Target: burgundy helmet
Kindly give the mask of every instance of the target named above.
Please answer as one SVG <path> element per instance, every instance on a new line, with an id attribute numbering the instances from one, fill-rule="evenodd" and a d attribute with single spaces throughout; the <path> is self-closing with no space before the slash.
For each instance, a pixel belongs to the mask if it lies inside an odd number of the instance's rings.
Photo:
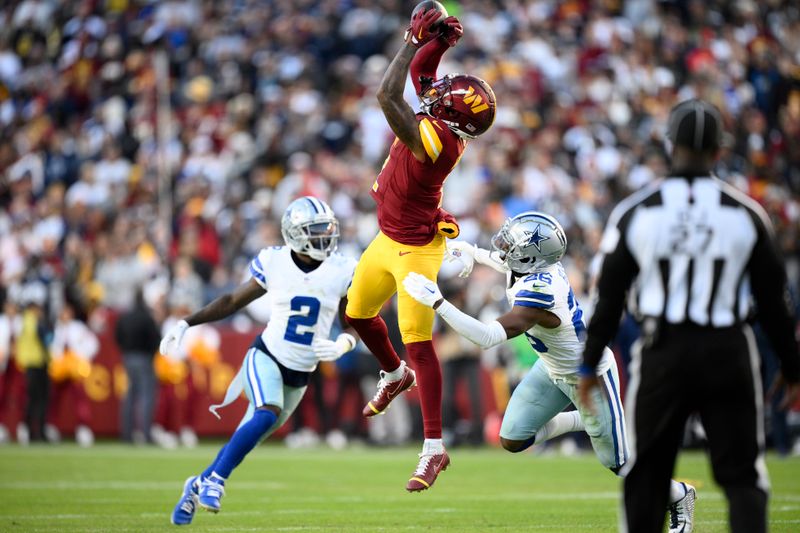
<path id="1" fill-rule="evenodd" d="M 422 89 L 420 97 L 423 112 L 444 122 L 458 135 L 466 138 L 473 139 L 487 131 L 491 126 L 495 118 L 496 102 L 494 93 L 490 86 L 483 80 L 474 76 L 459 74 L 449 74 Z"/>

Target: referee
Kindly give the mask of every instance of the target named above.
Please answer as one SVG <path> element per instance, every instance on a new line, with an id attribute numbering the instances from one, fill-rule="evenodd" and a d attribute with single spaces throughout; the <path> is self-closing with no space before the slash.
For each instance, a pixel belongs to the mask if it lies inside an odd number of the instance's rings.
<path id="1" fill-rule="evenodd" d="M 582 402 L 597 384 L 594 372 L 604 348 L 613 339 L 631 286 L 631 310 L 642 323 L 642 349 L 633 355 L 626 406 L 631 456 L 624 468 L 624 530 L 633 533 L 661 533 L 671 477 L 687 417 L 698 412 L 706 430 L 713 473 L 728 498 L 730 527 L 733 532 L 759 533 L 767 530 L 767 496 L 769 485 L 764 459 L 763 397 L 758 355 L 748 320 L 752 318 L 753 302 L 759 320 L 782 364 L 782 384 L 786 385 L 785 406 L 797 398 L 800 378 L 800 359 L 784 269 L 766 212 L 753 200 L 710 174 L 720 149 L 723 122 L 717 108 L 695 98 L 677 105 L 670 114 L 668 135 L 673 146 L 670 177 L 650 185 L 621 202 L 612 213 L 600 245 L 603 260 L 598 283 L 598 301 L 588 329 L 580 387 Z"/>

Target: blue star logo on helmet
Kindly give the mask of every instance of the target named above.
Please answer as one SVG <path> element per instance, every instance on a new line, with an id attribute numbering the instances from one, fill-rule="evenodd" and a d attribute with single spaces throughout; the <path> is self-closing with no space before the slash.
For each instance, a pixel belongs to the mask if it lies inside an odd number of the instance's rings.
<path id="1" fill-rule="evenodd" d="M 541 225 L 537 225 L 533 232 L 527 231 L 525 233 L 529 240 L 526 242 L 525 247 L 528 247 L 532 245 L 541 253 L 541 248 L 540 244 L 544 241 L 551 239 L 549 236 L 545 236 L 541 234 Z"/>

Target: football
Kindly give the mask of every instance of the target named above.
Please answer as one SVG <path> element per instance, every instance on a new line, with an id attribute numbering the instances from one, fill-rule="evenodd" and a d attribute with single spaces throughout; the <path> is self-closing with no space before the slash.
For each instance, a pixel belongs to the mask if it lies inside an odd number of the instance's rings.
<path id="1" fill-rule="evenodd" d="M 426 0 L 419 3 L 414 9 L 412 13 L 412 18 L 419 12 L 424 12 L 431 9 L 437 10 L 440 14 L 439 18 L 434 26 L 434 28 L 449 16 L 447 11 L 443 4 L 437 1 L 433 0 Z"/>

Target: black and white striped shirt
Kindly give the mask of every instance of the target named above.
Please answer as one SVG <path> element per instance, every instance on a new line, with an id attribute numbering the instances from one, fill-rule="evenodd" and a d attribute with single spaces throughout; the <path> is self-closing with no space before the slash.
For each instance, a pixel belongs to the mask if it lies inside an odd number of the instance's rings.
<path id="1" fill-rule="evenodd" d="M 764 210 L 755 201 L 714 176 L 670 177 L 648 186 L 621 202 L 612 213 L 600 246 L 600 252 L 604 255 L 598 285 L 598 302 L 589 326 L 584 363 L 591 368 L 602 354 L 602 349 L 615 334 L 628 289 L 633 285 L 635 290 L 631 298 L 631 310 L 639 319 L 656 318 L 660 323 L 685 324 L 714 328 L 737 326 L 750 318 L 755 306 L 762 324 L 778 354 L 793 360 L 788 371 L 797 366 L 797 347 L 784 267 L 775 243 L 771 225 Z"/>

